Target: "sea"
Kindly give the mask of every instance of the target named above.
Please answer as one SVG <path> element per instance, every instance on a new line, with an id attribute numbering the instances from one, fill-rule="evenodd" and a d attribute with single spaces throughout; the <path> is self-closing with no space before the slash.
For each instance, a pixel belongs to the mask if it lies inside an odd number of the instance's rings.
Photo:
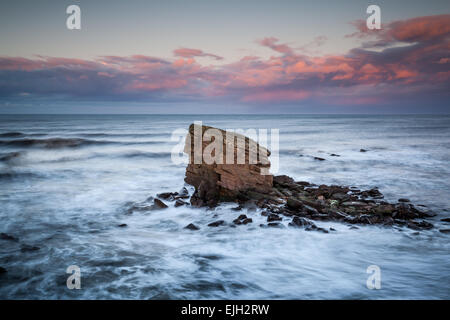
<path id="1" fill-rule="evenodd" d="M 0 299 L 450 299 L 450 234 L 442 231 L 450 229 L 450 224 L 440 220 L 450 217 L 450 116 L 442 115 L 0 115 L 0 234 L 0 266 L 4 271 L 0 276 Z M 274 174 L 286 174 L 298 180 L 314 183 L 343 185 L 366 189 L 377 187 L 389 202 L 407 197 L 412 203 L 427 207 L 437 215 L 429 220 L 435 227 L 430 230 L 419 231 L 401 227 L 359 226 L 356 230 L 345 223 L 316 221 L 317 226 L 336 230 L 324 233 L 289 227 L 289 219 L 282 220 L 283 228 L 260 228 L 267 220 L 258 210 L 235 211 L 236 204 L 226 203 L 212 209 L 187 206 L 175 207 L 167 200 L 168 209 L 129 212 L 130 205 L 146 203 L 159 193 L 178 191 L 185 187 L 192 190 L 184 181 L 186 163 L 174 160 L 173 154 L 182 141 L 176 136 L 196 121 L 223 129 L 266 129 L 269 133 L 278 131 L 277 162 Z M 71 265 L 80 270 L 80 289 L 71 289 L 67 286 Z M 232 227 L 232 222 L 240 213 L 252 217 L 253 223 Z M 379 287 L 369 286 L 374 266 L 378 271 Z M 206 225 L 217 220 L 224 220 L 226 225 L 214 228 Z M 197 231 L 184 229 L 190 222 L 199 227 Z"/>

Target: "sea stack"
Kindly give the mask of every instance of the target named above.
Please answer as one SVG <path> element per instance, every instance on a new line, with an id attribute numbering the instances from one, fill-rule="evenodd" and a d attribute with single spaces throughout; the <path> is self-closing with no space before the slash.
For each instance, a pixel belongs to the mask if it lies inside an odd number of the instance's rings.
<path id="1" fill-rule="evenodd" d="M 195 192 L 191 199 L 191 204 L 198 206 L 213 206 L 224 200 L 235 200 L 241 192 L 251 190 L 264 193 L 271 191 L 273 186 L 273 176 L 269 173 L 270 165 L 269 157 L 271 152 L 253 140 L 243 135 L 237 133 L 199 124 L 190 124 L 184 150 L 189 156 L 189 163 L 186 169 L 185 182 L 195 187 Z"/>

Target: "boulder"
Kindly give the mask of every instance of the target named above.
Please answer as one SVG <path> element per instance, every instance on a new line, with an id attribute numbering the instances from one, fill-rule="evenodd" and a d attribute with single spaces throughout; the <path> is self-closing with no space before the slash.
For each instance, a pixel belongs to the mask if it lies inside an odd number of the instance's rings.
<path id="1" fill-rule="evenodd" d="M 195 191 L 190 203 L 196 206 L 215 206 L 219 201 L 236 199 L 241 193 L 251 190 L 256 192 L 265 193 L 272 191 L 273 177 L 269 173 L 270 163 L 268 159 L 270 151 L 263 147 L 258 145 L 254 140 L 239 134 L 207 126 L 192 124 L 189 129 L 184 150 L 189 156 L 189 163 L 186 169 L 185 182 L 195 187 Z"/>

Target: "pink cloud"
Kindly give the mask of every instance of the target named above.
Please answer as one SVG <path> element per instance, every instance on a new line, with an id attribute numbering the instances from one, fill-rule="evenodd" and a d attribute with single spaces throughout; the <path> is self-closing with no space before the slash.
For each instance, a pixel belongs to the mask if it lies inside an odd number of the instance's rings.
<path id="1" fill-rule="evenodd" d="M 285 54 L 289 54 L 293 53 L 293 49 L 288 46 L 287 44 L 275 44 L 280 40 L 274 37 L 267 37 L 257 42 L 263 46 L 268 47 L 273 50 L 277 52 Z"/>
<path id="2" fill-rule="evenodd" d="M 248 55 L 235 62 L 218 66 L 204 65 L 196 61 L 196 57 L 210 57 L 218 60 L 223 58 L 198 49 L 180 48 L 174 51 L 175 59 L 163 59 L 144 55 L 120 56 L 105 56 L 92 60 L 46 57 L 31 59 L 19 57 L 0 57 L 0 97 L 15 95 L 25 92 L 38 95 L 55 94 L 76 97 L 103 97 L 108 96 L 123 99 L 162 99 L 223 100 L 240 103 L 292 103 L 303 100 L 332 103 L 379 103 L 383 100 L 414 95 L 438 93 L 444 95 L 449 93 L 450 67 L 449 59 L 450 45 L 450 25 L 449 14 L 440 16 L 422 17 L 389 23 L 382 32 L 374 34 L 378 41 L 393 43 L 397 41 L 412 41 L 408 46 L 387 49 L 376 52 L 359 47 L 344 55 L 308 55 L 285 44 L 280 44 L 277 38 L 269 37 L 259 41 L 260 45 L 271 49 L 280 54 L 266 59 Z M 365 31 L 361 23 L 357 25 L 359 34 Z M 374 97 L 374 93 L 380 93 L 380 97 Z"/>
<path id="3" fill-rule="evenodd" d="M 217 60 L 221 60 L 224 58 L 217 55 L 212 54 L 203 52 L 202 50 L 196 49 L 184 48 L 180 48 L 175 50 L 174 51 L 174 55 L 177 56 L 185 58 L 205 57 L 209 57 L 213 58 Z"/>

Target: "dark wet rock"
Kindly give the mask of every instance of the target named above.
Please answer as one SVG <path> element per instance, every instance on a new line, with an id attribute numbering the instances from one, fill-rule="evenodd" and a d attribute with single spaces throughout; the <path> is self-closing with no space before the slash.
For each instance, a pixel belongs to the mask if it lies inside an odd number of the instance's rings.
<path id="1" fill-rule="evenodd" d="M 282 228 L 284 227 L 281 223 L 275 222 L 271 222 L 266 225 L 269 227 Z"/>
<path id="2" fill-rule="evenodd" d="M 274 176 L 273 179 L 273 184 L 275 185 L 288 186 L 293 184 L 294 183 L 294 179 L 286 175 L 281 175 L 277 176 Z"/>
<path id="3" fill-rule="evenodd" d="M 158 199 L 154 199 L 154 205 L 158 208 L 163 209 L 168 207 L 164 202 Z"/>
<path id="4" fill-rule="evenodd" d="M 233 221 L 234 224 L 239 225 L 245 225 L 249 223 L 251 223 L 254 221 L 250 218 L 249 218 L 245 215 L 240 215 L 239 217 L 234 220 Z"/>
<path id="5" fill-rule="evenodd" d="M 174 206 L 177 207 L 185 205 L 189 204 L 188 203 L 180 199 L 177 199 L 175 202 Z"/>
<path id="6" fill-rule="evenodd" d="M 432 224 L 425 221 L 408 221 L 407 223 L 407 227 L 411 229 L 417 230 L 428 229 L 432 229 L 433 227 L 433 225 Z"/>
<path id="7" fill-rule="evenodd" d="M 14 241 L 18 241 L 19 239 L 15 237 L 5 233 L 0 233 L 0 239 L 3 240 Z"/>
<path id="8" fill-rule="evenodd" d="M 187 229 L 195 231 L 201 229 L 195 225 L 191 223 L 189 224 L 183 228 L 186 229 Z"/>
<path id="9" fill-rule="evenodd" d="M 314 160 L 323 161 L 325 161 L 325 159 L 320 157 L 314 157 Z"/>
<path id="10" fill-rule="evenodd" d="M 300 227 L 308 227 L 314 225 L 312 222 L 304 218 L 295 216 L 292 220 L 292 221 L 290 224 L 289 222 L 289 226 Z"/>
<path id="11" fill-rule="evenodd" d="M 319 227 L 316 226 L 316 225 L 313 225 L 309 226 L 304 230 L 309 231 L 316 231 L 324 233 L 329 233 L 329 231 L 323 228 Z"/>
<path id="12" fill-rule="evenodd" d="M 247 220 L 247 216 L 243 214 L 241 215 L 237 218 L 234 221 L 233 219 L 233 223 L 238 225 L 242 224 L 242 223 L 246 218 Z"/>
<path id="13" fill-rule="evenodd" d="M 330 231 L 336 231 L 336 229 L 335 229 L 331 227 L 330 226 Z"/>
<path id="14" fill-rule="evenodd" d="M 340 157 L 340 155 L 332 153 L 332 154 L 329 155 L 335 157 Z"/>
<path id="15" fill-rule="evenodd" d="M 398 202 L 404 202 L 405 203 L 410 202 L 410 200 L 405 198 L 402 198 L 398 199 Z"/>
<path id="16" fill-rule="evenodd" d="M 7 273 L 7 269 L 6 269 L 2 267 L 0 267 L 0 275 L 3 274 Z"/>
<path id="17" fill-rule="evenodd" d="M 162 199 L 169 200 L 173 200 L 176 195 L 178 195 L 178 193 L 176 192 L 166 192 L 162 193 L 156 194 L 158 195 L 156 196 Z"/>
<path id="18" fill-rule="evenodd" d="M 40 250 L 40 248 L 36 246 L 24 245 L 21 248 L 21 252 L 31 252 Z"/>
<path id="19" fill-rule="evenodd" d="M 369 150 L 364 149 L 360 149 L 360 152 L 367 152 Z"/>
<path id="20" fill-rule="evenodd" d="M 281 217 L 275 214 L 269 214 L 268 218 L 267 216 L 267 221 L 270 222 L 277 221 L 281 221 L 282 219 Z"/>
<path id="21" fill-rule="evenodd" d="M 240 206 L 235 207 L 231 208 L 231 210 L 236 211 L 241 211 L 243 208 Z"/>
<path id="22" fill-rule="evenodd" d="M 118 227 L 122 227 L 121 228 L 129 226 L 126 224 L 119 224 Z"/>
<path id="23" fill-rule="evenodd" d="M 441 219 L 441 221 L 446 222 L 450 222 L 450 218 L 445 218 Z"/>
<path id="24" fill-rule="evenodd" d="M 393 205 L 389 205 L 390 204 L 386 205 L 380 205 L 374 208 L 373 211 L 374 213 L 389 216 L 391 216 L 394 211 L 395 211 L 395 207 Z"/>
<path id="25" fill-rule="evenodd" d="M 349 195 L 346 193 L 341 192 L 337 192 L 337 193 L 332 194 L 331 199 L 335 200 L 344 201 L 342 202 L 350 200 L 350 195 Z"/>
<path id="26" fill-rule="evenodd" d="M 286 204 L 289 209 L 296 210 L 302 209 L 304 206 L 302 202 L 297 199 L 293 198 L 288 198 L 288 199 Z"/>
<path id="27" fill-rule="evenodd" d="M 213 222 L 207 225 L 210 227 L 218 227 L 224 225 L 225 225 L 225 221 L 223 220 L 220 220 Z"/>
<path id="28" fill-rule="evenodd" d="M 450 233 L 450 229 L 440 229 L 439 231 L 442 233 L 449 234 Z"/>

